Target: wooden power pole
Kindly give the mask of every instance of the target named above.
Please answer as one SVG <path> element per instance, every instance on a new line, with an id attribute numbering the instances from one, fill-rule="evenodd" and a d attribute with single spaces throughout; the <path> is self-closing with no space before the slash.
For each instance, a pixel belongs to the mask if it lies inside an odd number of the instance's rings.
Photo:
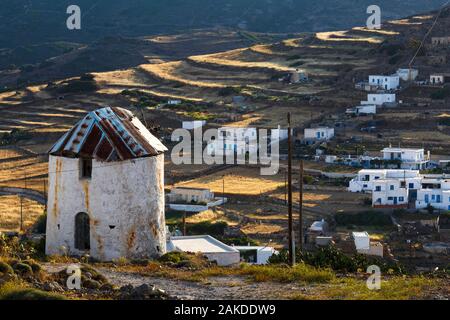
<path id="1" fill-rule="evenodd" d="M 293 219 L 292 204 L 293 206 L 292 199 L 292 143 L 291 120 L 291 115 L 289 111 L 288 116 L 288 231 L 289 247 L 289 262 L 291 266 L 295 265 L 295 249 L 293 229 Z"/>
<path id="2" fill-rule="evenodd" d="M 303 249 L 303 241 L 304 237 L 303 232 L 303 204 L 304 174 L 304 165 L 303 160 L 300 160 L 300 164 L 299 185 L 299 248 L 301 252 Z"/>

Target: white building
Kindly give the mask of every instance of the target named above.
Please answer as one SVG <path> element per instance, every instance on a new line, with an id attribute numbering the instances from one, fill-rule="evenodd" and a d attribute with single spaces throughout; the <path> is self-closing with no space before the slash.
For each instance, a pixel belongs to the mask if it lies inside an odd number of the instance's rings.
<path id="1" fill-rule="evenodd" d="M 262 265 L 268 264 L 270 259 L 273 255 L 277 255 L 279 252 L 272 247 L 262 246 L 232 246 L 240 252 L 240 258 L 242 262 L 246 262 L 251 264 Z"/>
<path id="2" fill-rule="evenodd" d="M 371 105 L 365 105 L 357 106 L 353 108 L 347 109 L 346 112 L 348 114 L 353 114 L 358 116 L 361 115 L 365 115 L 376 114 L 377 110 L 377 108 L 375 104 Z"/>
<path id="3" fill-rule="evenodd" d="M 214 238 L 208 235 L 201 235 L 199 236 L 191 236 L 171 237 L 167 243 L 167 252 L 174 252 L 172 251 L 192 253 L 194 254 L 199 253 L 207 257 L 208 260 L 216 262 L 219 266 L 228 266 L 240 263 L 240 253 L 236 248 L 229 246 Z"/>
<path id="4" fill-rule="evenodd" d="M 419 170 L 403 170 L 381 169 L 364 169 L 359 171 L 356 177 L 350 181 L 348 190 L 351 192 L 372 192 L 375 186 L 374 182 L 380 180 L 398 179 L 402 179 L 407 181 L 407 183 L 413 183 L 421 177 Z M 417 187 L 416 183 L 413 187 Z"/>
<path id="5" fill-rule="evenodd" d="M 417 197 L 415 205 L 417 209 L 422 209 L 431 206 L 436 209 L 446 210 L 450 210 L 450 177 L 446 176 L 438 175 L 431 175 L 427 176 L 424 176 L 421 182 L 421 188 L 417 192 Z"/>
<path id="6" fill-rule="evenodd" d="M 335 136 L 335 132 L 334 128 L 324 127 L 318 127 L 316 128 L 308 128 L 304 129 L 304 139 L 307 141 L 326 141 L 330 140 Z"/>
<path id="7" fill-rule="evenodd" d="M 193 212 L 200 212 L 205 211 L 212 207 L 224 204 L 228 199 L 224 197 L 215 197 L 214 193 L 207 189 L 198 188 L 180 187 L 173 188 L 168 196 L 169 204 L 170 209 L 178 211 Z"/>
<path id="8" fill-rule="evenodd" d="M 132 259 L 158 257 L 166 252 L 166 243 L 164 205 L 164 152 L 168 150 L 157 138 L 153 136 L 133 114 L 125 109 L 108 107 L 91 112 L 60 139 L 49 151 L 49 174 L 48 207 L 46 238 L 46 255 L 75 255 L 80 256 L 86 254 L 98 260 L 107 261 L 123 257 Z"/>
<path id="9" fill-rule="evenodd" d="M 439 85 L 443 84 L 448 83 L 450 82 L 450 74 L 448 73 L 441 73 L 439 74 L 431 74 L 430 77 L 430 84 L 435 85 Z"/>
<path id="10" fill-rule="evenodd" d="M 201 128 L 206 125 L 206 121 L 183 121 L 182 126 L 182 128 L 188 130 L 192 130 L 196 129 Z"/>
<path id="11" fill-rule="evenodd" d="M 426 168 L 429 162 L 430 158 L 429 154 L 425 155 L 425 149 L 398 148 L 394 148 L 390 147 L 389 148 L 385 148 L 381 151 L 383 159 L 388 161 L 393 160 L 397 160 L 401 161 L 401 168 L 403 169 L 418 170 L 422 170 Z"/>
<path id="12" fill-rule="evenodd" d="M 396 101 L 396 94 L 386 93 L 375 93 L 373 94 L 368 94 L 368 96 L 367 101 L 361 101 L 361 105 L 372 105 L 381 106 L 387 103 L 395 103 Z"/>
<path id="13" fill-rule="evenodd" d="M 381 208 L 386 207 L 393 208 L 397 207 L 400 208 L 404 208 L 408 207 L 409 199 L 409 191 L 404 180 L 398 179 L 381 179 L 373 182 L 372 203 L 373 208 Z"/>
<path id="14" fill-rule="evenodd" d="M 257 153 L 258 149 L 258 137 L 256 128 L 244 128 L 226 127 L 218 128 L 217 137 L 218 139 L 208 142 L 207 151 L 208 155 L 218 155 L 220 156 L 233 154 L 237 156 L 244 156 Z"/>
<path id="15" fill-rule="evenodd" d="M 413 81 L 417 78 L 419 74 L 419 70 L 411 68 L 399 68 L 396 73 L 400 78 L 401 80 L 406 81 Z"/>
<path id="16" fill-rule="evenodd" d="M 395 90 L 399 88 L 400 82 L 400 78 L 398 75 L 394 74 L 394 75 L 387 76 L 379 75 L 370 75 L 369 78 L 369 84 L 378 86 L 380 89 L 387 90 Z"/>

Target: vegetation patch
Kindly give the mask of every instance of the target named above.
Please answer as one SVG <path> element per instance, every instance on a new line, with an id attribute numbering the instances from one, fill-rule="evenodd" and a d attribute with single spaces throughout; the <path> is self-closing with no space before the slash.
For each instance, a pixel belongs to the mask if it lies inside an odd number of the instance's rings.
<path id="1" fill-rule="evenodd" d="M 362 226 L 392 226 L 392 221 L 389 215 L 382 212 L 374 211 L 367 211 L 361 212 L 355 214 L 349 213 L 337 213 L 335 216 L 335 220 L 338 226 L 347 226 L 351 225 Z"/>

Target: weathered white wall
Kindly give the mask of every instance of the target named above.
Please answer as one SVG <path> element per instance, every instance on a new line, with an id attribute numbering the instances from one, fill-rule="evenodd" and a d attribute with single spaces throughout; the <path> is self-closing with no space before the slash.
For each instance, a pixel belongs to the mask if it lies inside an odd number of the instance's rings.
<path id="1" fill-rule="evenodd" d="M 129 161 L 104 163 L 93 160 L 92 180 L 80 179 L 79 167 L 80 163 L 79 159 L 50 156 L 49 165 L 48 213 L 47 224 L 46 253 L 50 255 L 64 254 L 66 249 L 68 254 L 77 255 L 85 253 L 74 249 L 75 217 L 78 212 L 86 212 L 90 218 L 90 235 L 91 249 L 88 255 L 99 260 L 108 261 L 122 257 L 131 258 L 146 258 L 158 256 L 166 252 L 166 244 L 164 206 L 164 154 L 156 157 L 142 158 Z"/>

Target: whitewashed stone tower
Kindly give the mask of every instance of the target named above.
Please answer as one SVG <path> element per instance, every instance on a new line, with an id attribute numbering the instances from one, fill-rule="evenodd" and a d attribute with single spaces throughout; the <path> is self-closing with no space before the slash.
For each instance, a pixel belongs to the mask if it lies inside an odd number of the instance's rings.
<path id="1" fill-rule="evenodd" d="M 46 246 L 46 254 L 51 255 L 67 254 L 72 255 L 88 255 L 102 261 L 109 261 L 123 257 L 131 259 L 158 257 L 166 252 L 166 244 L 164 206 L 164 153 L 167 149 L 132 113 L 125 109 L 107 107 L 89 113 L 57 142 L 49 152 L 49 177 Z"/>

